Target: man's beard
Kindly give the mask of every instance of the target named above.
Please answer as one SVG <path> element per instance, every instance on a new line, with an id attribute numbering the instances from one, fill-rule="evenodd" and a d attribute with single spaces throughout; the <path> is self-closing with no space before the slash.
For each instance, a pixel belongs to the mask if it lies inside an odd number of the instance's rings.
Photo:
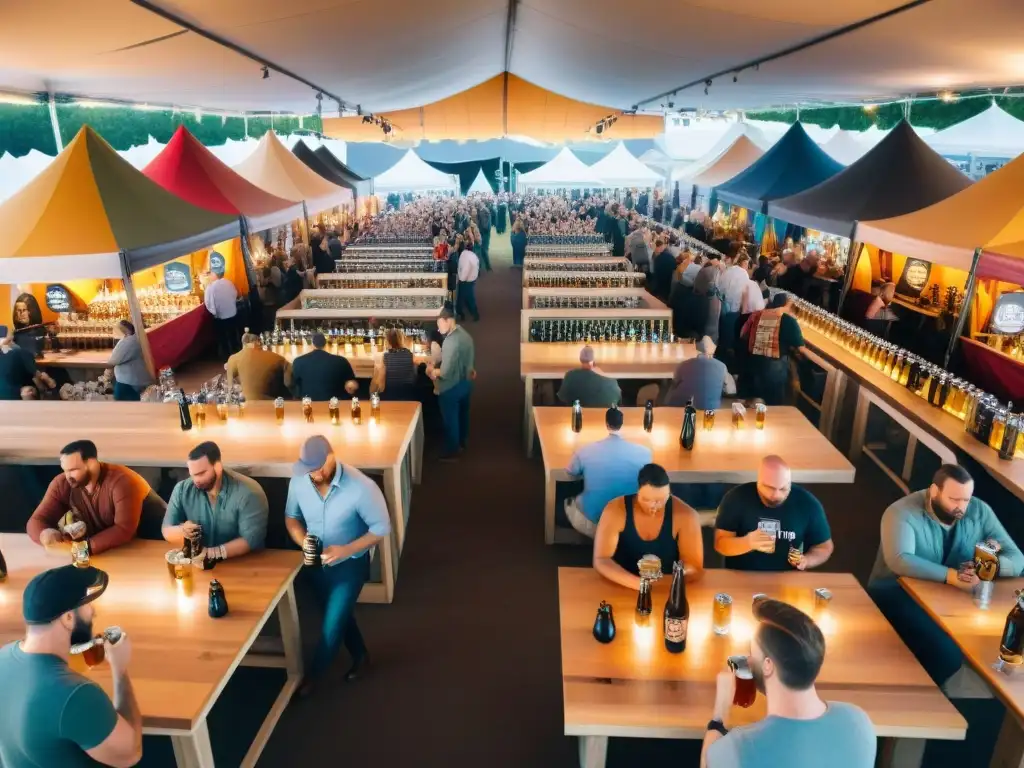
<path id="1" fill-rule="evenodd" d="M 75 615 L 75 623 L 72 630 L 70 638 L 70 645 L 75 646 L 89 641 L 93 638 L 93 634 L 92 630 L 93 624 L 91 620 L 87 622 L 82 619 L 76 611 Z"/>
<path id="2" fill-rule="evenodd" d="M 788 495 L 781 499 L 777 500 L 771 499 L 767 499 L 759 493 L 759 497 L 763 505 L 769 508 L 776 508 L 782 505 L 788 499 Z"/>
<path id="3" fill-rule="evenodd" d="M 939 521 L 947 525 L 953 525 L 964 516 L 965 511 L 958 508 L 949 511 L 942 502 L 937 499 L 933 499 L 931 503 L 933 512 Z"/>
<path id="4" fill-rule="evenodd" d="M 193 482 L 197 490 L 204 492 L 209 492 L 214 486 L 216 482 L 216 477 L 214 480 L 207 482 L 201 483 L 195 480 Z"/>

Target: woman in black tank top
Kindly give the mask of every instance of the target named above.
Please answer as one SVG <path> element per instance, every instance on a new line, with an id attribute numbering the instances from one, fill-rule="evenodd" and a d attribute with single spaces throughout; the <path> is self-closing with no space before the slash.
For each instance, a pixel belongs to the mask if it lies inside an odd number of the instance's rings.
<path id="1" fill-rule="evenodd" d="M 639 507 L 633 494 L 624 498 L 625 510 L 625 524 L 619 536 L 618 543 L 613 558 L 616 563 L 633 575 L 639 575 L 638 562 L 645 554 L 655 555 L 661 560 L 662 572 L 666 574 L 672 574 L 672 565 L 679 556 L 679 552 L 676 538 L 673 534 L 673 501 L 670 495 L 663 510 L 662 523 L 655 540 L 642 539 L 635 525 L 635 515 L 649 515 Z"/>

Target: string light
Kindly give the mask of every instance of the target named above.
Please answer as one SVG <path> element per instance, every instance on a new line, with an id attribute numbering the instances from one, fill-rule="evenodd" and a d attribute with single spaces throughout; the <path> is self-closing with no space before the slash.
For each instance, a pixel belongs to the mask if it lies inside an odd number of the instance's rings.
<path id="1" fill-rule="evenodd" d="M 956 95 L 950 91 L 943 91 L 938 96 L 941 101 L 945 103 L 950 103 L 956 100 Z"/>

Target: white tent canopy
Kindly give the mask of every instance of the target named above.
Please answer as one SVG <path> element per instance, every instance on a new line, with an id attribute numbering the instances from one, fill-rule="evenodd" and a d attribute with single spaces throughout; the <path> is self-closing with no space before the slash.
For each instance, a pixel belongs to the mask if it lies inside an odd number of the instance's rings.
<path id="1" fill-rule="evenodd" d="M 540 188 L 602 188 L 604 184 L 591 167 L 587 166 L 568 148 L 563 148 L 553 159 L 533 171 L 520 175 L 518 181 L 519 187 Z"/>
<path id="2" fill-rule="evenodd" d="M 716 163 L 721 158 L 733 147 L 741 136 L 745 136 L 758 147 L 765 151 L 770 148 L 778 137 L 768 138 L 764 131 L 749 122 L 735 122 L 722 134 L 719 140 L 709 147 L 705 153 L 691 162 L 677 165 L 673 170 L 671 177 L 672 181 L 689 182 Z"/>
<path id="3" fill-rule="evenodd" d="M 1024 122 L 1014 117 L 993 103 L 989 108 L 977 115 L 927 137 L 925 141 L 933 149 L 943 155 L 950 156 L 970 156 L 1001 158 L 1012 158 L 1024 152 Z"/>
<path id="4" fill-rule="evenodd" d="M 858 160 L 873 146 L 860 139 L 859 135 L 845 130 L 839 130 L 831 138 L 820 145 L 821 149 L 837 161 L 846 165 L 850 165 Z"/>
<path id="5" fill-rule="evenodd" d="M 603 180 L 603 186 L 610 188 L 651 187 L 656 185 L 662 181 L 662 177 L 642 163 L 620 142 L 614 149 L 589 169 Z"/>
<path id="6" fill-rule="evenodd" d="M 403 156 L 396 164 L 383 173 L 374 178 L 374 189 L 377 194 L 398 191 L 421 191 L 454 190 L 458 192 L 459 186 L 455 178 L 434 168 L 421 159 L 411 148 Z"/>
<path id="7" fill-rule="evenodd" d="M 476 192 L 488 194 L 492 194 L 492 190 L 486 179 L 482 168 L 481 168 L 467 191 L 467 194 Z"/>

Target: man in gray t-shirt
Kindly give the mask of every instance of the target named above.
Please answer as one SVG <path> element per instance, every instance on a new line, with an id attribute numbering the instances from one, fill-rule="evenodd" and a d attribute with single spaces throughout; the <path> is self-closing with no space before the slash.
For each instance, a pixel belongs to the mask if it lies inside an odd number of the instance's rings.
<path id="1" fill-rule="evenodd" d="M 754 603 L 753 612 L 758 625 L 753 638 L 747 663 L 758 693 L 765 696 L 767 716 L 759 722 L 729 731 L 723 723 L 733 705 L 737 677 L 731 669 L 718 675 L 714 713 L 704 738 L 701 760 L 701 768 L 774 768 L 782 764 L 789 768 L 873 768 L 876 756 L 877 742 L 873 726 L 865 712 L 852 704 L 822 701 L 813 685 L 824 661 L 825 641 L 821 631 L 810 617 L 794 607 L 778 600 L 761 599 Z"/>
<path id="2" fill-rule="evenodd" d="M 567 405 L 571 405 L 578 400 L 583 408 L 596 407 L 606 408 L 620 404 L 622 396 L 618 382 L 597 370 L 594 349 L 590 345 L 583 347 L 580 353 L 580 367 L 567 372 L 557 393 L 558 400 Z"/>

